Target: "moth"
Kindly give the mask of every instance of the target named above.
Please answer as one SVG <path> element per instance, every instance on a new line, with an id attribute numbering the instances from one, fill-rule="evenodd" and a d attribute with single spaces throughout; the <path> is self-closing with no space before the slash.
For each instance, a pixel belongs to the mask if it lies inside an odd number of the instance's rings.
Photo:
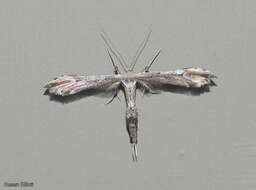
<path id="1" fill-rule="evenodd" d="M 150 63 L 140 72 L 134 72 L 135 66 L 148 41 L 152 31 L 149 31 L 138 48 L 129 66 L 119 51 L 115 47 L 107 34 L 103 30 L 101 36 L 107 47 L 108 51 L 107 51 L 114 69 L 114 73 L 109 75 L 94 75 L 90 76 L 78 75 L 61 75 L 48 82 L 45 86 L 46 90 L 46 94 L 50 95 L 52 99 L 72 101 L 90 95 L 101 93 L 112 92 L 113 98 L 107 103 L 111 103 L 117 96 L 120 91 L 124 94 L 126 105 L 125 120 L 126 118 L 126 127 L 132 147 L 132 157 L 134 161 L 137 161 L 138 128 L 138 111 L 136 105 L 136 92 L 138 88 L 143 93 L 156 94 L 162 91 L 169 91 L 175 93 L 198 95 L 204 92 L 209 92 L 209 87 L 216 85 L 213 80 L 216 76 L 211 72 L 205 69 L 190 67 L 192 68 L 185 68 L 171 71 L 155 72 L 150 72 L 151 67 L 161 52 L 159 50 Z M 122 68 L 122 73 L 117 65 L 116 60 Z"/>

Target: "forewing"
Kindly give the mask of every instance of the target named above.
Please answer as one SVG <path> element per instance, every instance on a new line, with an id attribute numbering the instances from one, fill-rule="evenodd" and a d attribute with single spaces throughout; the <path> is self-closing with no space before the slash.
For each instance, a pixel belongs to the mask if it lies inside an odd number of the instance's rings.
<path id="1" fill-rule="evenodd" d="M 179 70 L 163 72 L 147 73 L 140 73 L 140 75 L 138 78 L 138 80 L 147 85 L 150 87 L 159 87 L 162 85 L 168 85 L 181 87 L 192 88 L 202 88 L 206 86 L 215 85 L 215 84 L 212 79 L 217 77 L 214 74 L 207 70 L 199 68 L 185 68 L 183 69 L 179 69 Z"/>
<path id="2" fill-rule="evenodd" d="M 117 87 L 120 81 L 120 79 L 116 76 L 118 75 L 107 75 L 89 76 L 69 75 L 63 75 L 59 77 L 58 77 L 51 81 L 46 84 L 45 87 L 47 90 L 49 94 L 64 96 L 72 95 L 82 91 L 91 90 L 97 90 L 101 91 L 110 90 Z"/>

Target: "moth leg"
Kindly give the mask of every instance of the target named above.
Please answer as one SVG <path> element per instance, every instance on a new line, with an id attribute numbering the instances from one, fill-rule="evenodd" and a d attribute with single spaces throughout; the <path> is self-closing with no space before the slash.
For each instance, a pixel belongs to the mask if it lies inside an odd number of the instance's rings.
<path id="1" fill-rule="evenodd" d="M 145 93 L 146 89 L 145 91 L 145 88 L 143 88 L 142 93 L 142 97 L 144 97 Z"/>
<path id="2" fill-rule="evenodd" d="M 141 86 L 142 84 L 143 91 L 143 95 L 144 95 L 146 91 L 152 94 L 158 94 L 160 93 L 153 90 L 152 89 L 151 87 L 144 82 L 142 82 L 140 81 Z"/>
<path id="3" fill-rule="evenodd" d="M 161 52 L 161 50 L 159 50 L 149 65 L 145 66 L 145 67 L 143 71 L 145 72 L 149 72 L 149 70 L 152 65 Z"/>
<path id="4" fill-rule="evenodd" d="M 119 70 L 117 65 L 115 64 L 113 59 L 109 51 L 107 50 L 109 56 L 112 64 L 114 68 L 114 74 L 120 74 L 121 72 Z"/>
<path id="5" fill-rule="evenodd" d="M 122 67 L 125 72 L 129 71 L 128 70 L 128 67 L 125 61 L 119 51 L 115 48 L 113 44 L 107 35 L 103 30 L 100 35 L 108 48 L 111 52 L 116 58 Z"/>
<path id="6" fill-rule="evenodd" d="M 138 144 L 134 143 L 132 145 L 132 158 L 134 162 L 137 162 L 138 161 L 138 157 L 137 154 L 138 156 L 137 149 L 137 145 Z"/>
<path id="7" fill-rule="evenodd" d="M 105 104 L 107 105 L 111 103 L 112 101 L 113 103 L 113 100 L 117 97 L 119 101 L 121 101 L 118 95 L 119 90 L 115 89 L 115 91 L 113 97 Z"/>

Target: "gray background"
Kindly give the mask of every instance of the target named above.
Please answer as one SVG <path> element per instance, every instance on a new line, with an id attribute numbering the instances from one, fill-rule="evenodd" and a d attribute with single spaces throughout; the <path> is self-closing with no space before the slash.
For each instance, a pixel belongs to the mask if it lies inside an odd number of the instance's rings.
<path id="1" fill-rule="evenodd" d="M 159 0 L 155 1 L 117 0 L 88 1 L 84 0 L 71 1 L 63 0 L 0 0 L 0 78 L 1 82 L 0 109 L 1 114 L 0 139 L 0 189 L 9 189 L 3 187 L 2 182 L 32 181 L 36 184 L 32 189 L 177 189 L 216 190 L 256 189 L 256 154 L 255 103 L 253 99 L 255 91 L 256 5 L 255 1 L 246 0 Z M 136 96 L 139 110 L 139 160 L 137 164 L 131 161 L 131 148 L 128 142 L 124 119 L 125 107 L 123 96 L 120 104 L 116 99 L 110 106 L 105 106 L 107 98 L 90 97 L 65 105 L 49 101 L 48 97 L 43 95 L 43 85 L 53 77 L 63 74 L 107 74 L 112 72 L 103 42 L 98 34 L 103 27 L 129 61 L 151 24 L 153 32 L 150 41 L 136 68 L 139 70 L 150 61 L 159 48 L 163 52 L 151 70 L 162 71 L 191 66 L 199 66 L 211 70 L 219 77 L 216 81 L 219 85 L 210 92 L 199 96 L 190 96 L 165 93 L 148 97 Z"/>

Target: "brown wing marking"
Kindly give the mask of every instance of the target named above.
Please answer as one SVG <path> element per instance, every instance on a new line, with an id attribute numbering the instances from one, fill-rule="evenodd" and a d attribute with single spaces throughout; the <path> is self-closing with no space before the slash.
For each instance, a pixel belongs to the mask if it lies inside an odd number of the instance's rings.
<path id="1" fill-rule="evenodd" d="M 120 80 L 117 76 L 113 75 L 108 75 L 88 76 L 68 75 L 63 75 L 59 77 L 58 77 L 53 80 L 48 82 L 45 86 L 45 87 L 50 94 L 58 95 L 62 96 L 66 96 L 70 95 L 75 94 L 82 91 L 91 89 L 100 90 L 110 90 L 118 86 Z"/>
<path id="2" fill-rule="evenodd" d="M 206 86 L 215 85 L 213 78 L 217 78 L 214 74 L 207 70 L 199 68 L 186 68 L 182 69 L 179 69 L 179 70 L 163 72 L 147 73 L 140 73 L 138 76 L 138 80 L 147 84 L 150 86 L 167 85 L 179 86 L 183 87 L 192 88 L 202 88 Z"/>

